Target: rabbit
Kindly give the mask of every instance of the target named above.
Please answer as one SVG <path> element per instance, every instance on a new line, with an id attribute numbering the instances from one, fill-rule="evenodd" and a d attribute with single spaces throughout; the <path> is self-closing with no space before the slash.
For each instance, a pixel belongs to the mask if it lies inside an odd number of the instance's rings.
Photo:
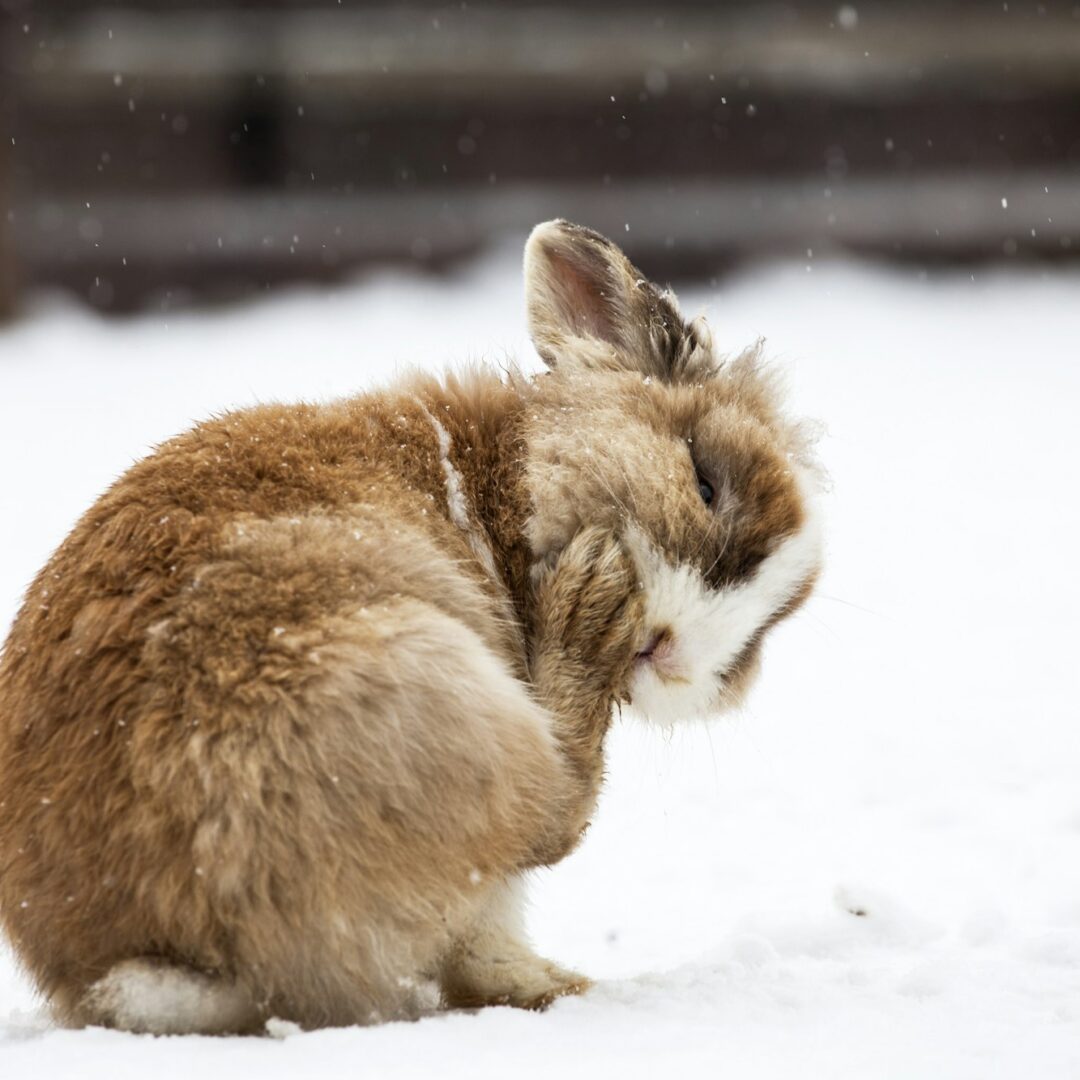
<path id="1" fill-rule="evenodd" d="M 618 702 L 663 725 L 738 704 L 756 672 L 764 634 L 807 599 L 823 560 L 811 437 L 783 414 L 775 381 L 754 348 L 729 361 L 717 356 L 704 322 L 683 320 L 673 296 L 647 281 L 616 246 L 594 231 L 558 219 L 535 227 L 524 250 L 529 332 L 547 369 L 536 375 L 479 366 L 440 378 L 412 373 L 388 388 L 325 405 L 264 405 L 217 416 L 166 442 L 120 477 L 83 517 L 29 587 L 0 662 L 0 918 L 18 957 L 62 1023 L 157 1033 L 259 1033 L 273 1016 L 310 1028 L 420 1017 L 438 1009 L 501 1004 L 535 1009 L 589 988 L 588 979 L 536 956 L 522 925 L 522 875 L 565 857 L 586 831 L 604 775 L 604 742 Z"/>

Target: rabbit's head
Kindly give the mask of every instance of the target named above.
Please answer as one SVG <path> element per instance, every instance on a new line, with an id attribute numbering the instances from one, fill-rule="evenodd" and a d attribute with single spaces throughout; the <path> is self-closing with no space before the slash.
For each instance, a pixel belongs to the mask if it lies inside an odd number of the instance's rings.
<path id="1" fill-rule="evenodd" d="M 561 220 L 538 225 L 527 242 L 525 260 L 528 315 L 533 341 L 551 371 L 535 381 L 536 407 L 531 417 L 527 475 L 533 511 L 526 532 L 536 559 L 551 560 L 583 525 L 605 525 L 620 535 L 634 555 L 646 601 L 646 634 L 636 658 L 628 694 L 635 709 L 660 723 L 707 713 L 739 701 L 757 668 L 763 635 L 807 598 L 821 567 L 821 537 L 813 500 L 816 472 L 805 430 L 781 415 L 775 379 L 762 369 L 756 348 L 730 361 L 717 358 L 704 322 L 683 320 L 674 297 L 643 277 L 616 246 L 595 232 Z"/>

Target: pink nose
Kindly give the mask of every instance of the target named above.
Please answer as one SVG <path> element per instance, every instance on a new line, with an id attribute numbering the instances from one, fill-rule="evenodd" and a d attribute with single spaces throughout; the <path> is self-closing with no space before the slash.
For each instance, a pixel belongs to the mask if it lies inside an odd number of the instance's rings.
<path id="1" fill-rule="evenodd" d="M 667 670 L 670 666 L 675 648 L 674 634 L 668 629 L 652 632 L 646 646 L 636 654 L 635 661 L 651 663 L 660 674 L 670 674 Z"/>

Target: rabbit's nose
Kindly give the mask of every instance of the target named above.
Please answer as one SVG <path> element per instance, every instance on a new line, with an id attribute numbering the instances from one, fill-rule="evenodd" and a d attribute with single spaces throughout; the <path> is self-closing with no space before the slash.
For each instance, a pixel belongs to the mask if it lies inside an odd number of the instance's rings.
<path id="1" fill-rule="evenodd" d="M 669 627 L 653 632 L 649 637 L 647 645 L 635 655 L 636 662 L 651 664 L 656 672 L 663 678 L 676 675 L 673 664 L 676 643 L 674 634 Z"/>

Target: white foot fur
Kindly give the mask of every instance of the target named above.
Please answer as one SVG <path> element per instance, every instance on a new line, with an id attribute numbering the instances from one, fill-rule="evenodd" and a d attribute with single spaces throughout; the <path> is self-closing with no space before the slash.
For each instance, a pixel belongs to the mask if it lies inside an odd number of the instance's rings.
<path id="1" fill-rule="evenodd" d="M 235 985 L 188 968 L 150 959 L 133 959 L 116 965 L 90 988 L 81 1006 L 87 1023 L 104 1025 L 132 1032 L 162 1035 L 195 1033 L 208 1034 L 240 1033 L 257 1029 L 259 1022 L 257 1011 L 248 995 Z"/>

